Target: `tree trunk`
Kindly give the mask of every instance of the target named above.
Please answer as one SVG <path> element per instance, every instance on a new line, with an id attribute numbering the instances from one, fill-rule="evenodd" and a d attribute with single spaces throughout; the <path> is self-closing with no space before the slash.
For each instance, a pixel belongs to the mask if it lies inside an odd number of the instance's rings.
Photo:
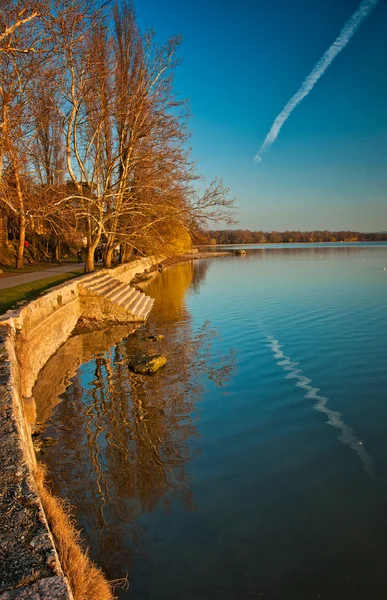
<path id="1" fill-rule="evenodd" d="M 60 242 L 58 237 L 56 236 L 54 239 L 53 245 L 52 256 L 52 261 L 58 263 L 60 263 Z"/>
<path id="2" fill-rule="evenodd" d="M 6 229 L 5 236 L 6 234 L 6 239 L 5 243 L 8 248 L 10 245 L 10 225 L 8 215 L 6 215 L 5 218 L 5 225 Z"/>
<path id="3" fill-rule="evenodd" d="M 109 246 L 107 246 L 105 253 L 104 263 L 104 267 L 107 268 L 111 268 L 112 265 L 113 247 Z"/>
<path id="4" fill-rule="evenodd" d="M 9 152 L 10 156 L 13 173 L 15 178 L 16 190 L 18 200 L 19 216 L 19 242 L 16 261 L 16 269 L 22 269 L 23 267 L 24 246 L 25 242 L 26 222 L 24 211 L 24 201 L 20 178 L 19 173 L 15 165 L 16 161 L 13 152 Z"/>
<path id="5" fill-rule="evenodd" d="M 16 269 L 22 269 L 24 265 L 23 257 L 24 255 L 26 222 L 24 214 L 21 213 L 19 220 L 19 241 L 17 254 L 16 265 Z"/>
<path id="6" fill-rule="evenodd" d="M 7 220 L 5 212 L 0 207 L 0 244 L 2 244 L 6 245 L 8 240 L 8 227 Z M 0 175 L 1 177 L 1 172 Z"/>
<path id="7" fill-rule="evenodd" d="M 124 262 L 129 262 L 131 258 L 132 251 L 132 247 L 128 245 L 130 244 L 125 243 L 124 254 Z"/>
<path id="8" fill-rule="evenodd" d="M 90 273 L 95 270 L 94 259 L 94 253 L 100 241 L 101 237 L 101 224 L 99 224 L 97 231 L 93 232 L 96 235 L 92 235 L 92 232 L 90 224 L 90 219 L 88 219 L 87 226 L 88 224 L 87 239 L 87 244 L 85 264 L 85 273 Z"/>
<path id="9" fill-rule="evenodd" d="M 88 247 L 86 251 L 85 268 L 85 273 L 90 273 L 94 271 L 94 250 L 96 249 L 91 246 L 89 247 Z"/>
<path id="10" fill-rule="evenodd" d="M 37 257 L 36 250 L 36 235 L 35 228 L 32 233 L 32 255 L 34 262 L 36 259 L 36 255 Z"/>

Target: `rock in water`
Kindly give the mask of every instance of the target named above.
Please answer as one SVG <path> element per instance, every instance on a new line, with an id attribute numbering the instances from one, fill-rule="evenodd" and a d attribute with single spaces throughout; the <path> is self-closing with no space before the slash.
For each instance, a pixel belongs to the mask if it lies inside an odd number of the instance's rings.
<path id="1" fill-rule="evenodd" d="M 164 335 L 160 334 L 156 334 L 158 335 L 150 335 L 144 338 L 145 341 L 153 341 L 151 342 L 161 341 L 163 338 L 164 340 Z"/>
<path id="2" fill-rule="evenodd" d="M 154 355 L 141 354 L 133 357 L 128 363 L 129 369 L 136 373 L 141 374 L 149 374 L 154 373 L 166 364 L 166 357 L 160 354 Z"/>

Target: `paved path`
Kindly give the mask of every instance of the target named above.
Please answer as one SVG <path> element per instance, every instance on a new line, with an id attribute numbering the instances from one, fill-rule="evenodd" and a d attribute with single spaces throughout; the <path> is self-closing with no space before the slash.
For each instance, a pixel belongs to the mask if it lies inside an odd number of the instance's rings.
<path id="1" fill-rule="evenodd" d="M 56 266 L 45 270 L 22 274 L 8 277 L 0 278 L 0 290 L 14 287 L 35 281 L 41 280 L 68 272 L 77 271 L 81 274 L 84 270 L 84 263 L 73 263 L 60 266 Z"/>

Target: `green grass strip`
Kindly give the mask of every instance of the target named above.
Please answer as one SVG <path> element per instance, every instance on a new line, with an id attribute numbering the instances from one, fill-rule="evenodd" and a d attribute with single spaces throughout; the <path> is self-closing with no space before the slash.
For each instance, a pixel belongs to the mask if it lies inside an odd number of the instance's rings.
<path id="1" fill-rule="evenodd" d="M 83 274 L 78 271 L 73 271 L 53 276 L 48 278 L 35 281 L 18 286 L 13 287 L 0 290 L 0 315 L 15 307 L 18 302 L 28 302 L 35 299 L 41 295 L 42 293 L 50 288 L 65 282 Z"/>

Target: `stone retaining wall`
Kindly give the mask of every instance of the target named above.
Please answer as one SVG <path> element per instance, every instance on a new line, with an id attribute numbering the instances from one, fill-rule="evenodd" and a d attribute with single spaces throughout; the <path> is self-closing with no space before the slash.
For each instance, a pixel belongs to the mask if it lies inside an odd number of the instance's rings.
<path id="1" fill-rule="evenodd" d="M 63 575 L 53 541 L 40 501 L 32 474 L 36 463 L 30 428 L 24 409 L 21 394 L 21 382 L 20 371 L 15 349 L 17 333 L 12 323 L 0 328 L 0 434 L 1 438 L 0 455 L 1 464 L 0 479 L 0 600 L 35 598 L 70 600 L 72 596 L 66 580 Z M 44 594 L 42 588 L 33 592 L 37 580 L 50 579 L 50 589 L 59 591 L 58 595 Z"/>
<path id="2" fill-rule="evenodd" d="M 78 285 L 89 275 L 51 289 L 40 298 L 15 311 L 11 311 L 0 317 L 0 500 L 0 600 L 72 600 L 72 594 L 62 571 L 51 533 L 48 526 L 33 477 L 36 460 L 32 442 L 30 425 L 35 419 L 32 389 L 40 371 L 49 359 L 67 339 L 80 317 L 87 311 L 87 317 L 92 318 L 93 303 L 80 296 Z M 135 274 L 148 269 L 161 259 L 150 258 L 134 261 L 103 273 L 109 272 L 121 281 L 129 283 Z"/>

